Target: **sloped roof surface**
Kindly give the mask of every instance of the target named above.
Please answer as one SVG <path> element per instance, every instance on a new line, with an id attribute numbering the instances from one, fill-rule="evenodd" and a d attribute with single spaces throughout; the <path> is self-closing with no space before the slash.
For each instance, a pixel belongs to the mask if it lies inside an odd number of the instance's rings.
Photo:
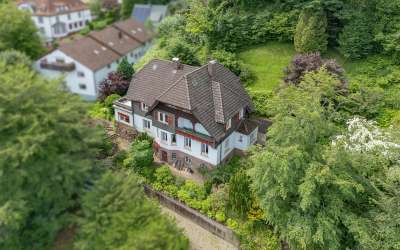
<path id="1" fill-rule="evenodd" d="M 80 38 L 70 42 L 61 43 L 59 50 L 60 50 L 77 61 L 86 66 L 92 70 L 96 70 L 104 67 L 120 58 L 136 48 L 143 46 L 145 42 L 150 41 L 152 36 L 148 31 L 143 28 L 141 32 L 136 34 L 127 33 L 125 30 L 133 29 L 132 30 L 139 28 L 138 23 L 132 20 L 126 20 L 115 23 L 111 26 L 99 31 L 93 31 L 89 33 L 87 37 Z M 119 29 L 114 26 L 122 26 L 126 29 Z"/>
<path id="2" fill-rule="evenodd" d="M 79 0 L 21 0 L 17 2 L 18 5 L 25 4 L 29 4 L 32 8 L 35 15 L 57 15 L 59 14 L 85 10 L 89 8 L 81 1 Z"/>
<path id="3" fill-rule="evenodd" d="M 132 14 L 132 17 L 136 20 L 144 24 L 146 20 L 149 19 L 154 22 L 160 22 L 162 18 L 166 16 L 168 9 L 169 8 L 165 5 L 161 5 L 143 4 L 135 4 L 134 7 Z"/>
<path id="4" fill-rule="evenodd" d="M 137 40 L 140 42 L 144 43 L 151 39 L 152 38 L 152 34 L 146 30 L 145 26 L 139 22 L 132 19 L 128 19 L 123 21 L 122 21 L 112 24 L 112 26 L 128 35 Z"/>
<path id="5" fill-rule="evenodd" d="M 131 100 L 143 102 L 150 106 L 154 106 L 158 102 L 169 104 L 191 111 L 213 137 L 220 139 L 225 135 L 225 124 L 227 120 L 233 118 L 241 108 L 251 108 L 251 101 L 249 96 L 242 86 L 239 78 L 222 65 L 218 63 L 207 64 L 201 67 L 195 67 L 183 64 L 181 69 L 176 70 L 175 63 L 157 59 L 152 61 L 148 64 L 134 76 L 130 86 L 126 97 Z M 209 67 L 213 67 L 211 71 Z"/>

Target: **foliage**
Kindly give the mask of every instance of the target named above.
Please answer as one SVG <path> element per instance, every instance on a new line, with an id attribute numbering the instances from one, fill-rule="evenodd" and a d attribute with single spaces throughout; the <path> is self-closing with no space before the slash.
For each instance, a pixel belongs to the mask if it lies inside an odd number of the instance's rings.
<path id="1" fill-rule="evenodd" d="M 129 63 L 127 59 L 125 58 L 124 57 L 118 66 L 117 71 L 117 72 L 121 74 L 122 75 L 124 79 L 130 81 L 132 78 L 135 72 L 133 68 L 133 65 Z"/>
<path id="2" fill-rule="evenodd" d="M 206 193 L 203 187 L 198 185 L 192 181 L 188 180 L 185 183 L 180 189 L 177 194 L 178 198 L 189 206 L 196 209 L 200 209 L 202 205 L 202 201 L 206 199 Z"/>
<path id="3" fill-rule="evenodd" d="M 253 104 L 255 109 L 254 112 L 256 115 L 264 117 L 269 116 L 268 109 L 267 110 L 268 103 L 273 94 L 272 92 L 260 91 L 251 91 L 249 93 L 252 99 Z"/>
<path id="4" fill-rule="evenodd" d="M 9 66 L 0 63 L 0 127 L 0 170 L 1 174 L 0 183 L 0 218 L 1 224 L 0 249 L 43 249 L 47 248 L 62 225 L 66 215 L 66 211 L 77 205 L 77 201 L 85 183 L 90 178 L 101 141 L 100 130 L 87 127 L 86 105 L 77 97 L 59 90 L 59 81 L 51 82 L 43 79 L 23 65 Z"/>
<path id="5" fill-rule="evenodd" d="M 158 191 L 161 191 L 166 193 L 173 197 L 177 197 L 177 193 L 179 187 L 175 185 L 175 178 L 172 174 L 168 166 L 162 166 L 158 168 L 157 168 L 154 175 L 155 179 L 153 183 L 153 187 Z"/>
<path id="6" fill-rule="evenodd" d="M 18 50 L 24 53 L 30 57 L 30 58 L 35 59 L 41 55 L 44 51 L 42 44 L 35 25 L 31 19 L 30 14 L 24 11 L 18 10 L 14 3 L 10 3 L 8 4 L 0 4 L 0 51 L 8 50 L 13 49 Z"/>
<path id="7" fill-rule="evenodd" d="M 243 217 L 249 212 L 251 205 L 252 201 L 251 199 L 250 180 L 245 171 L 241 170 L 234 175 L 230 178 L 229 185 L 229 199 L 228 206 L 240 216 Z"/>
<path id="8" fill-rule="evenodd" d="M 195 47 L 190 44 L 184 41 L 176 39 L 177 40 L 173 40 L 169 41 L 167 47 L 166 45 L 166 49 L 168 52 L 168 57 L 171 58 L 175 58 L 173 57 L 179 58 L 182 63 L 195 66 L 199 66 L 200 62 L 197 56 L 197 52 Z"/>
<path id="9" fill-rule="evenodd" d="M 265 213 L 266 220 L 274 226 L 288 242 L 291 248 L 332 249 L 368 247 L 368 244 L 363 242 L 364 237 L 371 234 L 369 230 L 373 228 L 366 212 L 375 209 L 370 200 L 379 198 L 379 185 L 374 184 L 376 179 L 382 180 L 382 172 L 392 167 L 394 158 L 388 157 L 383 150 L 363 151 L 355 151 L 345 145 L 354 142 L 354 136 L 361 134 L 350 129 L 346 136 L 341 136 L 347 143 L 340 142 L 330 143 L 337 130 L 333 122 L 338 114 L 335 112 L 336 100 L 341 101 L 339 96 L 334 92 L 335 88 L 341 82 L 326 84 L 334 79 L 326 73 L 308 73 L 300 85 L 300 89 L 290 86 L 279 91 L 269 104 L 273 116 L 273 124 L 269 130 L 269 146 L 251 157 L 251 162 L 254 167 L 250 172 L 253 180 L 252 186 Z M 390 148 L 399 154 L 399 147 Z M 375 246 L 374 240 L 370 240 L 370 246 Z"/>
<path id="10" fill-rule="evenodd" d="M 296 51 L 300 53 L 308 53 L 317 52 L 324 53 L 327 49 L 327 39 L 328 37 L 326 32 L 327 26 L 327 21 L 325 13 L 322 11 L 306 9 L 301 12 L 298 24 L 297 23 L 294 39 L 294 43 Z"/>
<path id="11" fill-rule="evenodd" d="M 127 158 L 128 154 L 129 153 L 125 150 L 120 150 L 122 151 L 119 151 L 114 155 L 112 159 L 113 161 L 113 165 L 117 167 L 118 168 L 122 168 L 123 166 L 123 161 Z"/>
<path id="12" fill-rule="evenodd" d="M 113 102 L 121 98 L 122 97 L 116 94 L 110 94 L 103 102 L 99 101 L 93 104 L 93 105 L 89 110 L 89 115 L 93 118 L 98 119 L 102 119 L 112 121 L 114 118 L 114 113 Z"/>
<path id="13" fill-rule="evenodd" d="M 134 5 L 137 3 L 144 3 L 144 1 L 140 0 L 123 0 L 121 4 L 120 13 L 120 15 L 122 19 L 126 19 L 130 18 L 133 10 Z"/>
<path id="14" fill-rule="evenodd" d="M 127 174 L 123 172 L 106 172 L 101 179 L 97 181 L 93 189 L 85 194 L 82 204 L 82 217 L 79 224 L 80 228 L 78 239 L 75 245 L 79 249 L 172 249 L 188 249 L 188 240 L 171 220 L 161 213 L 160 209 L 153 203 L 146 199 L 139 178 L 133 174 Z"/>
<path id="15" fill-rule="evenodd" d="M 314 54 L 299 55 L 295 56 L 289 66 L 286 70 L 286 75 L 284 80 L 287 84 L 291 84 L 298 85 L 302 80 L 304 75 L 309 72 L 317 71 L 323 67 L 324 68 L 333 75 L 340 78 L 345 86 L 346 82 L 344 75 L 344 69 L 333 59 L 329 59 L 327 60 L 322 58 L 319 53 L 312 53 Z"/>
<path id="16" fill-rule="evenodd" d="M 152 145 L 149 141 L 145 140 L 134 140 L 128 152 L 128 156 L 124 161 L 124 166 L 128 168 L 132 168 L 135 172 L 139 174 L 143 174 L 144 172 L 144 168 L 147 168 L 151 166 L 153 162 L 153 152 Z"/>
<path id="17" fill-rule="evenodd" d="M 218 184 L 216 185 L 227 183 L 230 179 L 239 169 L 241 167 L 240 162 L 240 157 L 234 156 L 228 163 L 224 165 L 219 166 L 206 173 L 205 176 L 212 184 Z"/>
<path id="18" fill-rule="evenodd" d="M 130 79 L 126 79 L 124 75 L 122 73 L 118 72 L 112 72 L 108 74 L 107 78 L 102 81 L 99 86 L 99 95 L 98 99 L 101 101 L 105 100 L 107 97 L 113 94 L 117 94 L 120 96 L 124 96 L 128 90 L 130 82 Z"/>
<path id="19" fill-rule="evenodd" d="M 281 249 L 279 238 L 273 233 L 271 229 L 262 222 L 248 221 L 242 224 L 234 224 L 231 220 L 230 225 L 238 235 L 240 239 L 241 244 L 241 248 L 247 250 L 256 250 L 260 249 L 265 250 L 276 250 Z"/>
<path id="20" fill-rule="evenodd" d="M 22 52 L 12 49 L 8 50 L 7 50 L 0 52 L 0 62 L 5 64 L 6 65 L 10 66 L 17 65 L 22 65 L 29 68 L 30 67 L 32 66 L 32 61 L 27 55 Z"/>
<path id="21" fill-rule="evenodd" d="M 357 13 L 357 14 L 353 16 L 349 22 L 343 29 L 339 37 L 339 49 L 342 54 L 347 58 L 355 59 L 359 59 L 365 57 L 373 52 L 374 50 L 372 27 L 370 21 L 366 15 L 361 13 Z"/>

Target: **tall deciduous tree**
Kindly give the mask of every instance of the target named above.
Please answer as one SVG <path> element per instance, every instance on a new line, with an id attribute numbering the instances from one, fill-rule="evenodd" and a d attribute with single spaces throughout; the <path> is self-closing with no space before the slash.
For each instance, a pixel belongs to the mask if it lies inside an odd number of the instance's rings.
<path id="1" fill-rule="evenodd" d="M 93 161 L 97 155 L 100 138 L 97 130 L 86 126 L 86 105 L 77 97 L 59 90 L 59 82 L 50 82 L 43 79 L 24 66 L 6 66 L 0 63 L 0 177 L 0 249 L 44 249 L 61 225 L 60 220 L 67 210 L 75 205 L 85 182 L 89 177 L 93 165 Z"/>
<path id="2" fill-rule="evenodd" d="M 114 249 L 167 250 L 184 250 L 188 249 L 188 240 L 184 237 L 182 233 L 171 220 L 161 213 L 159 208 L 145 197 L 139 178 L 131 173 L 129 174 L 122 172 L 108 172 L 96 183 L 93 189 L 84 196 L 83 201 L 83 218 L 81 219 L 79 237 L 76 243 L 77 249 L 99 249 L 110 250 Z"/>
<path id="3" fill-rule="evenodd" d="M 143 3 L 146 1 L 140 0 L 122 0 L 121 8 L 120 10 L 120 14 L 121 18 L 126 19 L 130 17 L 131 17 L 134 5 L 139 3 Z"/>
<path id="4" fill-rule="evenodd" d="M 25 53 L 32 58 L 36 58 L 44 52 L 38 33 L 38 31 L 31 18 L 29 13 L 17 9 L 14 4 L 0 4 L 0 51 L 11 49 L 18 50 Z"/>
<path id="5" fill-rule="evenodd" d="M 327 29 L 327 21 L 326 14 L 322 10 L 306 9 L 301 13 L 296 29 L 294 39 L 294 43 L 296 51 L 300 53 L 304 53 L 317 52 L 324 53 L 327 49 L 328 40 Z"/>
<path id="6" fill-rule="evenodd" d="M 135 72 L 133 68 L 133 65 L 129 63 L 127 59 L 125 58 L 124 57 L 118 66 L 117 72 L 121 74 L 126 80 L 130 81 L 132 78 Z"/>

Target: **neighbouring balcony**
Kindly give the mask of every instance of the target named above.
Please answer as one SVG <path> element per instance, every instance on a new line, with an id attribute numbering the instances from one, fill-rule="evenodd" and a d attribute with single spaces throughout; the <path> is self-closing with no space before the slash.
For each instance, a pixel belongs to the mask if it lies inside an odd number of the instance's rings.
<path id="1" fill-rule="evenodd" d="M 132 105 L 131 101 L 125 98 L 120 98 L 122 99 L 119 99 L 113 103 L 115 106 L 128 110 L 132 111 L 133 109 L 132 110 Z"/>
<path id="2" fill-rule="evenodd" d="M 41 68 L 46 69 L 59 71 L 70 72 L 75 70 L 75 63 L 72 62 L 70 63 L 61 62 L 57 61 L 53 62 L 49 62 L 45 59 L 43 60 L 41 60 L 40 65 Z"/>

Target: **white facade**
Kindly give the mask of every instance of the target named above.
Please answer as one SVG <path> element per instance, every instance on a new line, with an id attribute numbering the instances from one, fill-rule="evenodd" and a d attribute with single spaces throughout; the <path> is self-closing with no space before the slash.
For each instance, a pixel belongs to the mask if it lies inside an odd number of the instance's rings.
<path id="1" fill-rule="evenodd" d="M 45 42 L 50 42 L 57 38 L 64 37 L 71 33 L 76 32 L 84 28 L 92 19 L 91 13 L 89 9 L 72 12 L 66 12 L 64 11 L 57 14 L 51 15 L 35 15 L 33 8 L 29 3 L 23 3 L 18 6 L 19 9 L 26 10 L 31 12 L 31 17 L 33 21 L 38 29 L 40 35 Z"/>
<path id="2" fill-rule="evenodd" d="M 54 51 L 35 62 L 34 68 L 44 76 L 51 79 L 58 78 L 63 78 L 65 85 L 70 92 L 78 94 L 86 100 L 92 101 L 96 99 L 98 95 L 98 88 L 100 84 L 108 75 L 108 74 L 117 70 L 119 63 L 123 57 L 122 57 L 102 68 L 96 70 L 92 70 L 87 67 L 58 49 Z M 50 64 L 58 61 L 62 61 L 66 63 L 75 63 L 75 70 L 67 72 L 44 68 L 40 65 L 42 60 L 46 60 Z M 136 63 L 144 54 L 151 44 L 146 44 L 146 45 L 135 49 L 128 53 L 126 57 L 129 63 Z"/>
<path id="3" fill-rule="evenodd" d="M 219 164 L 235 149 L 245 150 L 247 149 L 256 142 L 258 127 L 249 135 L 245 135 L 238 132 L 233 132 L 221 143 L 215 148 L 208 146 L 208 154 L 202 153 L 202 142 L 192 139 L 191 140 L 191 147 L 185 147 L 185 136 L 179 134 L 174 134 L 154 126 L 153 127 L 152 120 L 137 114 L 131 115 L 130 116 L 131 121 L 127 122 L 121 119 L 119 113 L 127 111 L 118 106 L 114 106 L 115 112 L 115 117 L 116 121 L 133 127 L 140 132 L 145 132 L 154 138 L 155 142 L 159 144 L 161 148 L 168 150 L 173 150 L 180 151 L 186 154 L 206 162 L 214 166 Z M 178 120 L 178 127 L 191 129 L 192 124 L 189 120 L 179 117 Z M 209 135 L 209 134 L 201 124 L 197 123 L 196 122 L 195 127 L 198 133 Z M 171 141 L 174 135 L 175 135 L 176 142 Z M 146 129 L 144 119 L 149 126 Z M 126 113 L 128 113 L 132 114 L 132 110 Z"/>

